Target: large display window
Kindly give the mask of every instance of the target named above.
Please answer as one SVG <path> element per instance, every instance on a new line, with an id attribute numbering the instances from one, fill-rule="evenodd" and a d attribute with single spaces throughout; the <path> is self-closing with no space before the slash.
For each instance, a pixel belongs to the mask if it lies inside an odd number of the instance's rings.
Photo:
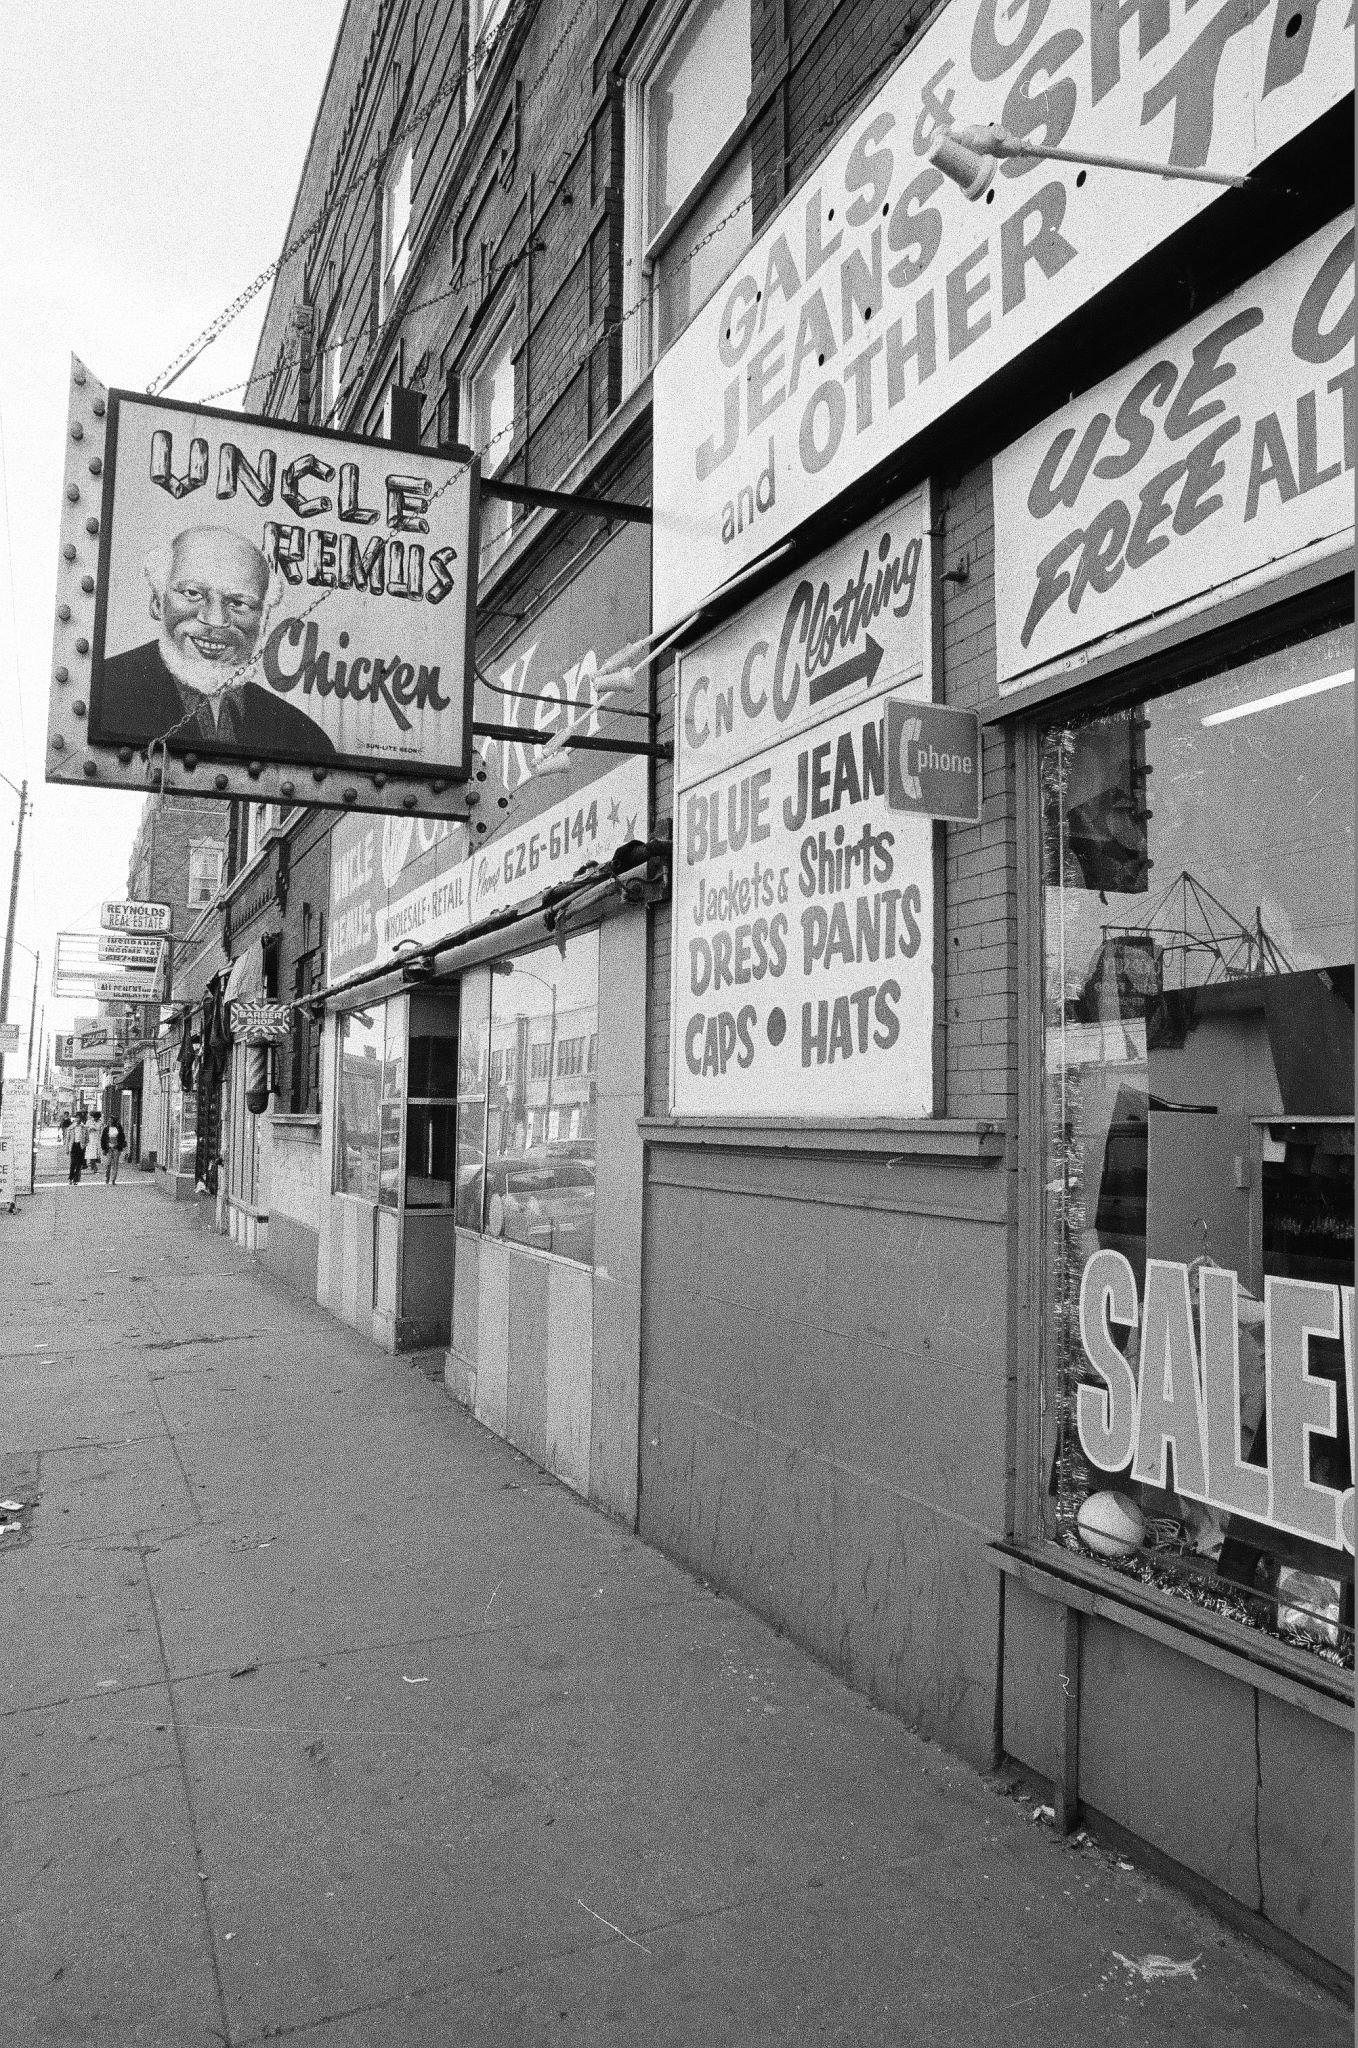
<path id="1" fill-rule="evenodd" d="M 378 1004 L 368 1009 L 349 1012 L 339 1019 L 339 1065 L 334 1172 L 334 1191 L 377 1201 L 382 1123 L 386 1005 Z"/>
<path id="2" fill-rule="evenodd" d="M 1043 880 L 1045 1201 L 1041 1491 L 1044 1534 L 1124 1574 L 1348 1667 L 1353 1666 L 1354 700 L 1351 633 L 1331 630 L 1158 696 L 1045 726 L 1040 739 Z"/>
<path id="3" fill-rule="evenodd" d="M 552 945 L 495 964 L 478 992 L 465 983 L 459 1089 L 459 1164 L 458 1221 L 494 1237 L 592 1265 L 594 1240 L 599 945 L 597 929 L 571 935 L 563 951 Z"/>

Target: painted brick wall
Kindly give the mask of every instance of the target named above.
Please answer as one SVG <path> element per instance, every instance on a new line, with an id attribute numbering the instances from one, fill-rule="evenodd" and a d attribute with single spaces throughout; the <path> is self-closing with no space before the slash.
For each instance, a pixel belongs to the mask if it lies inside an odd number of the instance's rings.
<path id="1" fill-rule="evenodd" d="M 183 932 L 202 907 L 189 905 L 189 868 L 191 843 L 207 841 L 227 848 L 228 806 L 218 799 L 155 795 L 147 798 L 129 861 L 128 892 L 131 897 L 171 903 L 175 931 Z"/>
<path id="2" fill-rule="evenodd" d="M 983 814 L 979 828 L 948 826 L 946 845 L 946 963 L 943 992 L 946 1039 L 946 1113 L 1008 1124 L 1014 1105 L 1017 1012 L 1016 829 L 1013 782 L 1004 735 L 991 731 L 983 735 Z M 954 576 L 964 570 L 966 582 L 943 581 L 943 697 L 961 708 L 976 709 L 993 697 L 995 672 L 994 543 L 990 464 L 984 463 L 936 492 L 940 570 Z"/>
<path id="3" fill-rule="evenodd" d="M 378 0 L 349 8 L 288 231 L 292 243 L 320 216 L 320 225 L 276 277 L 256 358 L 251 403 L 285 417 L 316 410 L 322 352 L 343 342 L 341 421 L 363 432 L 380 432 L 385 391 L 393 381 L 422 392 L 422 438 L 455 438 L 461 425 L 447 394 L 510 318 L 518 373 L 516 428 L 487 464 L 518 480 L 553 484 L 605 422 L 621 396 L 622 132 L 620 91 L 614 71 L 650 10 L 639 0 L 614 8 L 595 0 L 511 6 L 465 105 L 466 46 L 461 6 Z M 391 139 L 409 127 L 413 140 L 412 259 L 392 312 L 379 322 L 377 289 L 381 176 L 397 156 Z M 308 372 L 288 323 L 303 297 L 315 306 L 315 358 Z"/>

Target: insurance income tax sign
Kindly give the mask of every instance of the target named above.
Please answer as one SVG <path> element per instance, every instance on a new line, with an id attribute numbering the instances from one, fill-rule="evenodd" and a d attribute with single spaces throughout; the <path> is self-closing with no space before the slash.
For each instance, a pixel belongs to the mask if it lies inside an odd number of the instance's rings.
<path id="1" fill-rule="evenodd" d="M 919 1116 L 932 1110 L 933 943 L 932 828 L 929 818 L 891 812 L 887 787 L 887 698 L 929 704 L 930 681 L 930 548 L 925 494 L 917 491 L 773 589 L 681 658 L 677 687 L 670 1101 L 676 1114 L 699 1116 Z"/>

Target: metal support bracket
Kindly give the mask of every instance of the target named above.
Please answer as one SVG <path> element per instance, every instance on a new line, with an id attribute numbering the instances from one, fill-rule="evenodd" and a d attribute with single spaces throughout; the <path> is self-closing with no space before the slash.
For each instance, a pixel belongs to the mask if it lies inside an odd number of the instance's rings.
<path id="1" fill-rule="evenodd" d="M 673 750 L 670 744 L 581 734 L 569 736 L 561 743 L 566 749 L 640 755 L 660 760 L 672 759 Z M 531 730 L 509 724 L 474 722 L 472 728 L 473 737 L 543 746 L 559 736 L 550 731 Z"/>
<path id="2" fill-rule="evenodd" d="M 483 477 L 480 488 L 483 499 L 497 499 L 534 508 L 570 511 L 633 522 L 651 524 L 653 515 L 650 506 L 552 490 Z"/>

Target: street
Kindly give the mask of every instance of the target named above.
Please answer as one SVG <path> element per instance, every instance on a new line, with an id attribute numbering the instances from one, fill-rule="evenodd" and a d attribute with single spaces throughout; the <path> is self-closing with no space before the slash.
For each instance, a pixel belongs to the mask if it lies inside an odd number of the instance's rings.
<path id="1" fill-rule="evenodd" d="M 22 1507 L 0 1538 L 4 1944 L 0 1945 L 0 2040 L 17 2043 L 458 2043 L 965 2042 L 971 2048 L 1100 2041 L 1328 2048 L 1351 2039 L 1352 2015 L 1262 1950 L 1086 1836 L 1062 1844 L 1019 1785 L 984 1781 L 867 1705 L 785 1640 L 642 1545 L 481 1428 L 408 1360 L 382 1355 L 129 1172 L 118 1187 L 45 1185 L 0 1225 L 0 1494 Z"/>

